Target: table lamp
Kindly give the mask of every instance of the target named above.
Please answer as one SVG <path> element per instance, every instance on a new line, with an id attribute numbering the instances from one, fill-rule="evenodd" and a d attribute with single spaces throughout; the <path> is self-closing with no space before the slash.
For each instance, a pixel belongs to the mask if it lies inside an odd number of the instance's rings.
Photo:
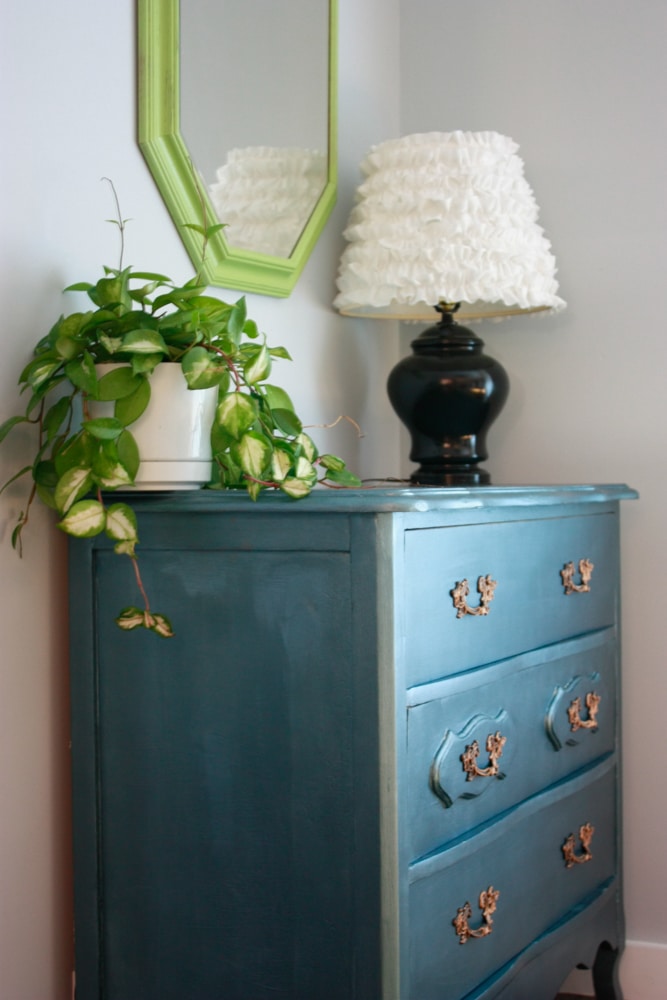
<path id="1" fill-rule="evenodd" d="M 388 376 L 389 401 L 411 434 L 411 460 L 419 465 L 410 478 L 414 484 L 448 486 L 488 485 L 491 477 L 478 464 L 487 458 L 486 432 L 506 401 L 510 383 L 503 367 L 483 352 L 484 342 L 458 319 L 500 318 L 523 313 L 555 311 L 566 305 L 557 294 L 555 259 L 538 219 L 538 208 L 514 140 L 492 131 L 464 132 L 414 134 L 373 146 L 361 164 L 362 180 L 344 235 L 348 242 L 341 257 L 335 306 L 343 315 L 408 320 L 432 319 L 434 308 L 441 318 L 412 341 L 412 354 L 400 361 Z"/>

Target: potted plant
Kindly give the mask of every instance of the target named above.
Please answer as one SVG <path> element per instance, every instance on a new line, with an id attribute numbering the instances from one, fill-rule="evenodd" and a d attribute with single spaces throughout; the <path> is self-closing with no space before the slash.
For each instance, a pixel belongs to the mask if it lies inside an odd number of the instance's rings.
<path id="1" fill-rule="evenodd" d="M 35 498 L 56 511 L 60 528 L 70 536 L 87 538 L 105 532 L 113 541 L 116 553 L 130 557 L 144 607 L 126 606 L 115 620 L 125 631 L 143 627 L 167 638 L 174 633 L 168 618 L 152 610 L 141 578 L 136 549 L 139 540 L 136 515 L 129 501 L 111 502 L 114 490 L 134 487 L 142 460 L 132 427 L 151 406 L 151 384 L 155 371 L 165 364 L 178 365 L 188 389 L 218 391 L 210 428 L 212 471 L 209 489 L 245 489 L 255 500 L 263 489 L 277 489 L 296 499 L 307 496 L 318 481 L 340 487 L 360 484 L 338 457 L 320 453 L 304 429 L 287 393 L 269 380 L 274 359 L 290 359 L 284 347 L 270 347 L 247 314 L 244 297 L 231 305 L 207 293 L 199 274 L 180 286 L 164 275 L 123 267 L 124 225 L 116 198 L 121 245 L 119 267 L 105 269 L 98 282 L 71 284 L 65 291 L 85 292 L 94 308 L 61 316 L 34 348 L 34 356 L 19 376 L 19 384 L 29 396 L 25 411 L 0 425 L 0 442 L 17 424 L 36 424 L 37 437 L 33 459 L 7 481 L 0 491 L 25 475 L 32 480 L 27 502 L 12 533 L 12 543 L 21 555 L 23 534 Z M 221 226 L 189 225 L 201 235 L 204 261 L 208 240 Z M 112 407 L 111 416 L 97 416 L 93 407 L 103 401 Z"/>

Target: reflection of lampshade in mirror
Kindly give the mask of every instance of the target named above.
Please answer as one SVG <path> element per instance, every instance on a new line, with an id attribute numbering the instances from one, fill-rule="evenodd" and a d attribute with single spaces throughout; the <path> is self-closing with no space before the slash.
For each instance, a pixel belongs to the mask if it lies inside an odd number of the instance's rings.
<path id="1" fill-rule="evenodd" d="M 327 160 L 325 154 L 314 150 L 255 146 L 231 150 L 224 165 L 217 170 L 217 181 L 210 186 L 209 193 L 218 218 L 227 225 L 224 236 L 230 246 L 284 258 L 290 256 L 321 194 L 327 178 Z"/>
<path id="2" fill-rule="evenodd" d="M 558 310 L 566 304 L 557 295 L 555 259 L 542 229 L 537 223 L 538 207 L 526 178 L 516 142 L 490 131 L 416 134 L 373 146 L 360 167 L 364 176 L 345 233 L 348 242 L 341 259 L 335 305 L 344 315 L 406 319 L 431 318 L 434 307 L 442 318 L 412 343 L 413 355 L 400 362 L 389 376 L 388 389 L 392 405 L 412 434 L 411 460 L 420 463 L 412 482 L 442 485 L 473 485 L 490 483 L 489 475 L 477 465 L 486 458 L 486 432 L 505 402 L 510 382 L 500 364 L 482 353 L 483 343 L 472 331 L 454 322 L 455 312 L 464 318 L 500 317 L 519 313 Z"/>

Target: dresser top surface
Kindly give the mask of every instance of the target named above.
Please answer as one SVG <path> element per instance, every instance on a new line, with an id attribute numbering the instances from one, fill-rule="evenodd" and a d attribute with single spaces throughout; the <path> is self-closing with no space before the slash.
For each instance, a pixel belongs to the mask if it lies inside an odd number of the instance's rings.
<path id="1" fill-rule="evenodd" d="M 410 486 L 402 484 L 384 483 L 355 489 L 318 487 L 307 497 L 297 501 L 278 491 L 264 491 L 254 503 L 243 490 L 203 490 L 171 492 L 132 492 L 127 494 L 132 504 L 146 510 L 172 511 L 203 510 L 248 511 L 279 512 L 360 513 L 428 512 L 559 506 L 566 504 L 606 503 L 637 498 L 637 492 L 624 484 L 598 484 L 531 486 L 486 486 L 470 488 L 456 487 L 441 488 Z"/>

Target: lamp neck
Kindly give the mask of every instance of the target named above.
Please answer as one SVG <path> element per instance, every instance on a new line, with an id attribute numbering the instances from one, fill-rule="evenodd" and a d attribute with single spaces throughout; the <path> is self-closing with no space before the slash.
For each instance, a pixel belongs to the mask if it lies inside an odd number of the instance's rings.
<path id="1" fill-rule="evenodd" d="M 413 351 L 418 354 L 465 353 L 480 353 L 485 343 L 470 329 L 456 322 L 454 316 L 455 308 L 438 306 L 437 310 L 440 314 L 440 321 L 422 332 L 411 344 Z"/>

